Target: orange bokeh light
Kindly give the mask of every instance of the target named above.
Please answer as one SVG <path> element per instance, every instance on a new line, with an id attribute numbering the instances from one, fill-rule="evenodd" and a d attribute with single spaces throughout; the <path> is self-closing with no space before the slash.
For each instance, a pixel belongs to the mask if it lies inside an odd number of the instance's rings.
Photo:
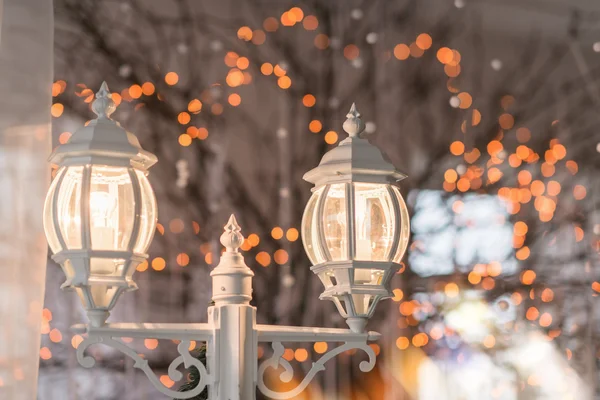
<path id="1" fill-rule="evenodd" d="M 282 238 L 284 234 L 283 229 L 279 227 L 274 227 L 271 232 L 271 236 L 275 239 L 278 240 Z"/>
<path id="2" fill-rule="evenodd" d="M 309 124 L 309 130 L 313 133 L 317 133 L 321 131 L 322 129 L 322 124 L 320 121 L 316 120 L 312 120 Z"/>
<path id="3" fill-rule="evenodd" d="M 530 270 L 526 270 L 521 273 L 521 282 L 526 285 L 532 285 L 536 278 L 536 274 L 534 271 Z"/>
<path id="4" fill-rule="evenodd" d="M 179 253 L 177 256 L 176 261 L 178 265 L 184 267 L 188 265 L 190 261 L 190 260 L 189 256 L 185 253 Z"/>
<path id="5" fill-rule="evenodd" d="M 453 52 L 450 48 L 446 47 L 443 47 L 438 50 L 436 55 L 439 62 L 443 64 L 448 64 L 453 61 L 453 56 L 454 58 Z"/>
<path id="6" fill-rule="evenodd" d="M 453 169 L 448 169 L 445 173 L 444 175 L 445 181 L 452 183 L 456 182 L 458 177 L 458 176 L 457 172 Z"/>
<path id="7" fill-rule="evenodd" d="M 172 86 L 178 83 L 179 79 L 179 77 L 177 73 L 175 72 L 168 72 L 165 76 L 165 81 L 167 84 Z"/>
<path id="8" fill-rule="evenodd" d="M 587 192 L 586 188 L 582 185 L 575 185 L 574 189 L 573 190 L 573 195 L 576 200 L 581 200 L 585 198 L 587 193 Z"/>
<path id="9" fill-rule="evenodd" d="M 463 109 L 467 109 L 468 108 L 472 105 L 472 97 L 469 93 L 465 92 L 461 92 L 457 96 L 460 101 L 459 108 Z"/>
<path id="10" fill-rule="evenodd" d="M 278 78 L 278 86 L 283 89 L 288 89 L 291 85 L 291 79 L 287 76 L 282 76 Z"/>
<path id="11" fill-rule="evenodd" d="M 154 259 L 153 259 L 151 263 L 152 268 L 157 271 L 161 271 L 162 270 L 166 267 L 166 263 L 164 259 L 162 257 L 158 257 Z"/>
<path id="12" fill-rule="evenodd" d="M 316 353 L 321 354 L 325 353 L 326 352 L 328 348 L 328 344 L 325 342 L 316 342 L 313 347 Z"/>
<path id="13" fill-rule="evenodd" d="M 410 55 L 410 51 L 409 47 L 405 44 L 402 43 L 395 46 L 393 52 L 394 56 L 399 60 L 406 60 Z"/>
<path id="14" fill-rule="evenodd" d="M 348 59 L 349 60 L 353 60 L 359 57 L 360 51 L 358 47 L 354 44 L 350 44 L 346 46 L 345 47 L 343 51 L 344 57 Z"/>
<path id="15" fill-rule="evenodd" d="M 313 107 L 316 103 L 316 97 L 311 94 L 306 94 L 303 98 L 302 102 L 305 107 Z"/>
<path id="16" fill-rule="evenodd" d="M 423 34 L 418 35 L 416 39 L 416 44 L 420 49 L 425 50 L 429 49 L 432 45 L 432 39 L 430 35 L 426 33 L 421 33 Z"/>
<path id="17" fill-rule="evenodd" d="M 269 63 L 263 63 L 261 66 L 261 72 L 262 74 L 267 76 L 272 74 L 273 72 L 273 65 Z"/>
<path id="18" fill-rule="evenodd" d="M 533 321 L 537 319 L 539 315 L 539 312 L 537 308 L 535 307 L 531 307 L 527 310 L 526 314 L 526 318 L 531 321 Z"/>
<path id="19" fill-rule="evenodd" d="M 499 118 L 499 123 L 502 128 L 506 130 L 510 129 L 513 127 L 514 123 L 514 118 L 511 114 L 505 113 L 506 114 L 502 114 Z"/>
<path id="20" fill-rule="evenodd" d="M 240 105 L 242 100 L 240 95 L 236 93 L 233 93 L 228 96 L 228 101 L 230 105 L 236 107 Z"/>
<path id="21" fill-rule="evenodd" d="M 338 139 L 338 134 L 334 131 L 330 131 L 326 133 L 324 139 L 326 143 L 331 145 L 336 143 Z"/>
<path id="22" fill-rule="evenodd" d="M 256 256 L 256 260 L 261 266 L 266 267 L 271 263 L 271 257 L 267 252 L 263 251 L 261 252 L 259 252 Z"/>
<path id="23" fill-rule="evenodd" d="M 454 141 L 450 146 L 450 151 L 453 155 L 458 156 L 464 153 L 465 147 L 463 143 L 459 141 Z"/>
<path id="24" fill-rule="evenodd" d="M 317 17 L 312 15 L 307 15 L 303 20 L 303 27 L 307 30 L 312 31 L 317 29 L 319 24 L 318 21 Z"/>

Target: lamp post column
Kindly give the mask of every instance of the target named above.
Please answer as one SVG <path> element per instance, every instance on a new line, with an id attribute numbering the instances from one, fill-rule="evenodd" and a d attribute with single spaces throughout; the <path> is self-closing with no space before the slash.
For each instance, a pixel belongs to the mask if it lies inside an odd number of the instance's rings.
<path id="1" fill-rule="evenodd" d="M 252 298 L 252 278 L 254 274 L 245 263 L 242 255 L 238 250 L 244 240 L 234 215 L 231 216 L 220 239 L 226 250 L 223 254 L 218 265 L 211 273 L 213 284 L 213 294 L 212 299 L 216 305 L 209 308 L 209 322 L 214 326 L 213 361 L 216 379 L 210 398 L 214 400 L 255 400 L 256 382 L 257 350 L 256 309 L 249 304 Z"/>

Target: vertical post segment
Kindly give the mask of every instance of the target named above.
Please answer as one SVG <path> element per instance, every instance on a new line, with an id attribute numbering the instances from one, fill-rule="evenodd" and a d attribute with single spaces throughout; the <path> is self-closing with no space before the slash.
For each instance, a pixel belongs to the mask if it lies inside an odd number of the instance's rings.
<path id="1" fill-rule="evenodd" d="M 227 304 L 227 305 L 211 307 L 209 317 L 215 328 L 215 335 L 218 339 L 214 342 L 214 365 L 216 380 L 211 391 L 211 399 L 218 400 L 254 400 L 256 391 L 257 349 L 256 316 L 255 308 L 248 305 L 237 305 Z"/>
<path id="2" fill-rule="evenodd" d="M 255 400 L 257 367 L 257 346 L 256 309 L 249 304 L 252 297 L 252 278 L 254 274 L 245 263 L 243 257 L 238 250 L 244 239 L 235 218 L 232 214 L 220 239 L 226 251 L 222 256 L 218 265 L 211 273 L 213 284 L 213 300 L 215 305 L 209 309 L 209 319 L 214 327 L 214 357 L 213 366 L 216 373 L 216 380 L 211 390 L 211 400 Z"/>

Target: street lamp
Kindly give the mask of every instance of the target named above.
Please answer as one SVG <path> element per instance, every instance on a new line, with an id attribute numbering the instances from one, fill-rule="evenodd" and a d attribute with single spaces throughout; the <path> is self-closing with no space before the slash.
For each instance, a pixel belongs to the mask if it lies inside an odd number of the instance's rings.
<path id="1" fill-rule="evenodd" d="M 64 287 L 76 289 L 88 313 L 90 325 L 75 325 L 72 330 L 87 336 L 77 347 L 77 359 L 83 367 L 90 368 L 96 361 L 84 352 L 89 346 L 101 343 L 120 351 L 135 361 L 134 367 L 143 371 L 157 390 L 172 398 L 189 399 L 198 395 L 207 387 L 210 400 L 250 400 L 255 398 L 257 389 L 271 399 L 289 399 L 301 393 L 330 359 L 348 350 L 363 350 L 368 356 L 368 361 L 362 361 L 359 366 L 364 373 L 372 370 L 377 356 L 368 343 L 381 337 L 377 332 L 365 332 L 364 327 L 379 300 L 389 295 L 389 283 L 406 248 L 408 237 L 408 214 L 400 193 L 392 183 L 405 177 L 384 160 L 380 152 L 359 136 L 364 126 L 354 105 L 343 127 L 351 136 L 324 156 L 321 164 L 304 177 L 317 186 L 307 206 L 302 226 L 304 243 L 315 272 L 326 286 L 321 298 L 334 300 L 351 329 L 262 325 L 256 323 L 256 308 L 251 305 L 253 272 L 246 264 L 239 249 L 244 239 L 235 217 L 231 216 L 221 236 L 221 243 L 225 248 L 219 263 L 211 273 L 213 290 L 207 323 L 173 324 L 106 323 L 108 314 L 124 290 L 137 288 L 132 278 L 135 267 L 147 257 L 146 253 L 156 222 L 156 206 L 154 196 L 146 177 L 146 169 L 156 162 L 156 157 L 141 149 L 136 138 L 108 117 L 116 108 L 104 83 L 92 107 L 98 118 L 74 134 L 68 143 L 57 148 L 50 159 L 60 167 L 50 188 L 45 205 L 45 230 L 55 260 L 61 264 L 67 277 Z M 129 346 L 122 338 L 152 338 L 178 341 L 178 356 L 168 367 L 168 377 L 178 382 L 185 376 L 177 369 L 196 367 L 200 380 L 191 391 L 177 392 L 163 385 L 142 355 Z M 320 356 L 296 388 L 283 392 L 272 391 L 265 383 L 266 370 L 284 368 L 279 379 L 288 383 L 293 377 L 293 367 L 284 357 L 284 342 L 323 342 L 342 343 Z M 194 341 L 206 342 L 206 366 L 190 354 L 190 344 Z M 273 355 L 258 365 L 258 344 L 264 342 L 272 343 Z"/>
<path id="2" fill-rule="evenodd" d="M 67 143 L 56 148 L 48 160 L 59 167 L 47 195 L 44 208 L 44 226 L 47 240 L 54 255 L 53 259 L 61 265 L 67 279 L 62 288 L 75 290 L 81 299 L 91 324 L 96 327 L 103 325 L 122 292 L 138 288 L 131 278 L 138 265 L 147 258 L 146 252 L 152 239 L 156 224 L 156 202 L 152 188 L 146 176 L 148 168 L 158 161 L 154 155 L 142 149 L 136 137 L 110 118 L 116 107 L 104 82 L 91 107 L 98 117 L 75 132 Z"/>
<path id="3" fill-rule="evenodd" d="M 407 248 L 409 235 L 409 220 L 407 208 L 398 188 L 393 184 L 407 177 L 384 159 L 380 151 L 360 136 L 365 128 L 354 103 L 342 127 L 350 135 L 334 149 L 325 154 L 318 166 L 304 175 L 305 180 L 315 185 L 312 196 L 307 204 L 302 221 L 302 237 L 306 252 L 313 265 L 312 270 L 321 280 L 325 289 L 319 298 L 332 300 L 353 332 L 362 332 L 368 320 L 372 315 L 379 300 L 391 297 L 390 283 Z"/>

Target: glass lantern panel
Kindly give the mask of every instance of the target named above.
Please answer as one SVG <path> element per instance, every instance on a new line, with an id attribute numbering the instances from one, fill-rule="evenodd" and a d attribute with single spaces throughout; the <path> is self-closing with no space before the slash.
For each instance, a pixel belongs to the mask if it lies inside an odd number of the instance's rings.
<path id="1" fill-rule="evenodd" d="M 113 299 L 118 292 L 119 288 L 118 286 L 96 285 L 90 287 L 90 292 L 94 306 L 94 308 L 104 309 L 108 309 Z"/>
<path id="2" fill-rule="evenodd" d="M 90 273 L 94 275 L 111 276 L 124 276 L 124 272 L 125 260 L 121 259 L 107 258 L 94 257 L 90 259 Z"/>
<path id="3" fill-rule="evenodd" d="M 410 227 L 409 216 L 408 209 L 404 200 L 398 188 L 394 186 L 391 186 L 393 192 L 396 196 L 400 211 L 399 222 L 399 227 L 400 231 L 398 247 L 392 259 L 394 263 L 400 263 L 409 243 Z"/>
<path id="4" fill-rule="evenodd" d="M 57 208 L 60 231 L 65 242 L 67 249 L 82 249 L 81 230 L 81 193 L 83 166 L 67 167 L 64 177 L 60 186 L 57 190 L 59 190 L 57 201 Z"/>
<path id="5" fill-rule="evenodd" d="M 347 301 L 345 296 L 341 297 L 342 298 L 333 297 L 332 300 L 343 318 L 347 318 L 349 315 L 348 305 L 346 303 Z"/>
<path id="6" fill-rule="evenodd" d="M 134 197 L 132 184 L 127 167 L 93 166 L 91 171 L 90 190 L 90 230 L 92 249 L 97 250 L 105 250 L 122 251 L 127 250 L 133 229 L 135 213 Z"/>
<path id="7" fill-rule="evenodd" d="M 327 193 L 324 205 L 322 220 L 322 227 L 327 248 L 330 256 L 329 260 L 333 261 L 348 260 L 348 231 L 346 201 L 346 191 L 345 184 L 331 184 Z"/>
<path id="8" fill-rule="evenodd" d="M 325 258 L 321 250 L 320 241 L 318 232 L 317 209 L 321 195 L 322 195 L 324 188 L 320 188 L 314 192 L 308 202 L 304 212 L 301 229 L 302 233 L 302 240 L 308 257 L 313 265 L 319 264 L 325 261 Z"/>
<path id="9" fill-rule="evenodd" d="M 360 316 L 368 314 L 370 310 L 372 302 L 374 298 L 373 295 L 365 294 L 353 294 L 352 299 L 356 316 Z"/>
<path id="10" fill-rule="evenodd" d="M 383 281 L 384 270 L 376 269 L 354 268 L 354 284 L 373 285 L 381 285 Z"/>
<path id="11" fill-rule="evenodd" d="M 355 260 L 370 261 L 389 261 L 389 253 L 393 245 L 395 224 L 394 209 L 391 197 L 388 191 L 388 185 L 376 184 L 356 183 L 354 188 L 355 196 L 354 202 L 355 224 L 355 245 L 356 249 Z"/>
<path id="12" fill-rule="evenodd" d="M 59 241 L 56 230 L 58 228 L 54 224 L 53 202 L 58 182 L 60 179 L 61 175 L 65 173 L 67 167 L 61 167 L 57 172 L 51 184 L 45 199 L 44 210 L 43 223 L 46 237 L 51 250 L 55 254 L 62 250 Z"/>
<path id="13" fill-rule="evenodd" d="M 154 192 L 147 177 L 143 171 L 135 170 L 140 184 L 141 194 L 141 204 L 139 234 L 134 248 L 134 252 L 139 253 L 146 253 L 153 237 L 155 231 L 157 219 L 157 206 Z"/>
<path id="14" fill-rule="evenodd" d="M 84 308 L 87 309 L 93 308 L 93 304 L 91 302 L 91 296 L 88 296 L 89 291 L 84 289 L 80 287 L 75 287 L 75 290 L 78 296 L 79 297 Z"/>

